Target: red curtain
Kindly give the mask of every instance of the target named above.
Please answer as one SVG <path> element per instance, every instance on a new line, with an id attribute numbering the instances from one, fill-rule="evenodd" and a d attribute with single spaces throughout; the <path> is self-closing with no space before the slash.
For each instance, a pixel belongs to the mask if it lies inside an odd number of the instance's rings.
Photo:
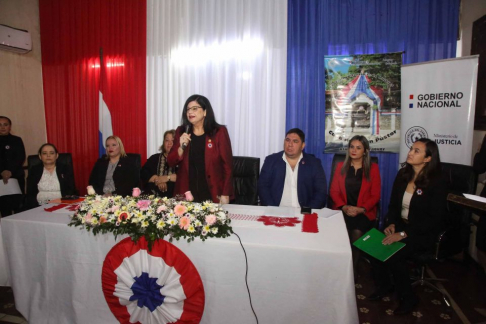
<path id="1" fill-rule="evenodd" d="M 121 138 L 127 152 L 142 154 L 142 164 L 146 158 L 146 0 L 39 0 L 44 94 L 47 134 L 48 141 L 56 145 L 59 152 L 72 152 L 76 184 L 82 195 L 85 191 L 91 170 L 98 156 L 98 119 L 100 79 L 100 50 L 102 50 L 106 76 L 103 93 L 104 99 L 111 113 L 113 132 Z"/>

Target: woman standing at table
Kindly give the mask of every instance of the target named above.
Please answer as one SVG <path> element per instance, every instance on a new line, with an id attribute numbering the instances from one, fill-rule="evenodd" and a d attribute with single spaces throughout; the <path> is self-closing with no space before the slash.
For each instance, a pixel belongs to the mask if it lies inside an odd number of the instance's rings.
<path id="1" fill-rule="evenodd" d="M 217 203 L 226 204 L 233 198 L 232 173 L 233 168 L 231 142 L 226 127 L 217 123 L 214 114 L 211 104 L 207 98 L 201 95 L 192 95 L 185 102 L 182 114 L 182 125 L 177 128 L 174 145 L 169 153 L 168 162 L 171 167 L 179 166 L 174 194 L 183 194 L 190 190 L 195 201 L 200 202 L 210 200 Z"/>
<path id="2" fill-rule="evenodd" d="M 140 175 L 137 167 L 132 159 L 129 158 L 125 152 L 123 144 L 121 140 L 118 136 L 109 136 L 106 140 L 106 156 L 98 159 L 94 166 L 89 179 L 89 184 L 93 187 L 97 194 L 106 196 L 115 195 L 127 196 L 132 194 L 132 189 L 139 186 Z"/>
<path id="3" fill-rule="evenodd" d="M 333 202 L 333 209 L 340 209 L 342 210 L 351 244 L 373 227 L 377 213 L 377 206 L 380 200 L 381 188 L 381 180 L 378 165 L 371 162 L 369 142 L 364 136 L 356 135 L 348 142 L 348 148 L 344 162 L 340 162 L 336 167 L 329 194 Z M 360 255 L 359 251 L 356 247 L 352 246 L 354 274 L 356 278 L 357 270 L 357 265 Z"/>
<path id="4" fill-rule="evenodd" d="M 9 179 L 17 179 L 22 194 L 0 196 L 0 213 L 3 218 L 19 211 L 23 193 L 25 190 L 25 176 L 23 168 L 23 164 L 26 158 L 24 145 L 21 138 L 10 133 L 12 124 L 11 120 L 5 116 L 0 116 L 0 172 L 2 183 L 4 184 L 8 183 Z"/>
<path id="5" fill-rule="evenodd" d="M 71 169 L 64 164 L 56 162 L 59 156 L 57 148 L 53 144 L 47 143 L 41 146 L 38 152 L 42 164 L 34 165 L 29 172 L 27 182 L 26 209 L 36 208 L 40 205 L 45 204 L 51 200 L 73 195 L 75 190 L 74 185 L 74 178 Z"/>
<path id="6" fill-rule="evenodd" d="M 160 149 L 161 153 L 152 155 L 146 162 L 141 171 L 141 178 L 145 193 L 150 194 L 154 193 L 158 196 L 172 198 L 177 177 L 176 172 L 176 168 L 168 166 L 167 157 L 174 143 L 175 130 L 169 130 L 164 133 L 164 141 Z"/>
<path id="7" fill-rule="evenodd" d="M 400 304 L 393 314 L 402 315 L 412 311 L 418 301 L 412 289 L 406 258 L 414 254 L 433 251 L 437 235 L 443 227 L 443 217 L 446 211 L 446 183 L 441 174 L 441 165 L 438 147 L 434 141 L 426 138 L 420 138 L 410 148 L 406 161 L 396 177 L 393 187 L 387 217 L 387 226 L 384 231 L 386 236 L 383 240 L 383 244 L 387 245 L 400 241 L 407 244 L 385 262 L 377 261 L 373 262 L 378 288 L 368 299 L 373 300 L 380 300 L 390 289 L 391 285 L 389 273 L 393 275 L 396 291 L 400 298 Z"/>

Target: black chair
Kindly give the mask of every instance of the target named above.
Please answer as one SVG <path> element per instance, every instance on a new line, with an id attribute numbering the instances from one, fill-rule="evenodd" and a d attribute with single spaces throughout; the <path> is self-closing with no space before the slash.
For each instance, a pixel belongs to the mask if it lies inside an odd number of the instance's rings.
<path id="1" fill-rule="evenodd" d="M 413 285 L 426 286 L 440 293 L 445 303 L 445 305 L 450 311 L 451 305 L 448 295 L 433 283 L 447 281 L 446 279 L 426 277 L 427 267 L 434 262 L 438 262 L 448 257 L 455 255 L 464 251 L 468 247 L 471 221 L 471 211 L 465 209 L 451 202 L 447 201 L 447 212 L 444 216 L 444 221 L 445 229 L 438 235 L 435 246 L 433 251 L 417 254 L 410 259 L 417 265 L 419 275 L 411 278 L 414 280 Z M 445 177 L 447 184 L 447 192 L 460 195 L 464 193 L 476 194 L 477 176 L 471 166 L 449 163 L 441 163 L 443 176 Z"/>
<path id="2" fill-rule="evenodd" d="M 127 155 L 135 164 L 137 168 L 137 174 L 139 175 L 138 179 L 139 178 L 137 187 L 139 188 L 143 187 L 141 185 L 140 175 L 141 171 L 141 155 L 137 153 L 127 153 Z"/>
<path id="3" fill-rule="evenodd" d="M 457 254 L 466 250 L 469 244 L 470 229 L 472 216 L 471 211 L 451 202 L 447 201 L 447 208 L 448 212 L 444 219 L 445 223 L 446 229 L 440 243 L 441 247 L 438 258 L 443 259 L 449 256 Z M 477 184 L 477 176 L 472 166 L 450 163 L 441 163 L 442 168 L 442 172 L 447 182 L 447 192 L 458 195 L 465 193 L 470 194 L 476 194 Z"/>
<path id="4" fill-rule="evenodd" d="M 137 153 L 127 153 L 127 156 L 134 162 L 137 167 L 138 173 L 140 173 L 141 167 L 141 155 Z"/>
<path id="5" fill-rule="evenodd" d="M 74 174 L 73 164 L 72 157 L 71 153 L 59 153 L 58 160 L 57 158 L 57 163 L 60 163 L 65 165 L 68 166 L 73 174 Z M 33 167 L 42 164 L 42 162 L 39 157 L 38 155 L 29 155 L 27 159 L 27 164 L 28 162 L 27 168 L 29 173 L 29 175 L 32 168 Z M 79 194 L 75 184 L 74 182 L 75 194 L 77 195 Z M 74 181 L 74 177 L 73 176 L 73 181 Z"/>
<path id="6" fill-rule="evenodd" d="M 257 189 L 260 167 L 260 158 L 249 157 L 233 156 L 233 185 L 235 193 L 235 199 L 231 202 L 232 204 L 251 205 L 258 205 L 258 194 Z"/>

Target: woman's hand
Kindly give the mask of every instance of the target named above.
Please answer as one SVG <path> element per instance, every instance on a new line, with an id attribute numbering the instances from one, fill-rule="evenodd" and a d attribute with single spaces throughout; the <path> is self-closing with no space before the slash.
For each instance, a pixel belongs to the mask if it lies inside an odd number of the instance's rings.
<path id="1" fill-rule="evenodd" d="M 220 203 L 221 205 L 228 204 L 229 204 L 229 196 L 220 196 Z"/>
<path id="2" fill-rule="evenodd" d="M 179 156 L 182 156 L 185 148 L 189 143 L 191 140 L 191 134 L 183 133 L 181 134 L 179 141 L 180 145 L 178 151 Z"/>
<path id="3" fill-rule="evenodd" d="M 162 192 L 166 192 L 167 190 L 167 182 L 159 182 L 157 186 L 158 186 L 159 190 Z"/>
<path id="4" fill-rule="evenodd" d="M 395 226 L 396 225 L 393 224 L 389 225 L 389 226 L 385 228 L 384 233 L 387 236 L 391 235 L 395 233 Z"/>
<path id="5" fill-rule="evenodd" d="M 349 216 L 352 217 L 354 217 L 362 213 L 364 213 L 364 209 L 365 208 L 352 206 L 346 205 L 341 209 Z"/>
<path id="6" fill-rule="evenodd" d="M 399 233 L 394 233 L 390 235 L 389 235 L 383 239 L 382 243 L 385 245 L 389 245 L 395 242 L 401 241 L 401 240 L 406 237 L 403 236 Z"/>
<path id="7" fill-rule="evenodd" d="M 153 175 L 149 180 L 149 183 L 152 183 L 157 184 L 158 177 L 157 175 Z"/>
<path id="8" fill-rule="evenodd" d="M 5 185 L 6 184 L 8 183 L 8 179 L 12 176 L 11 172 L 8 170 L 4 170 L 1 174 L 2 179 Z"/>

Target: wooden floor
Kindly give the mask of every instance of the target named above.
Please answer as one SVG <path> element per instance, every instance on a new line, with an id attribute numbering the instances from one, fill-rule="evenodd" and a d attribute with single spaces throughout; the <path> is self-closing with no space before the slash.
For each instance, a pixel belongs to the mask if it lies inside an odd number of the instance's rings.
<path id="1" fill-rule="evenodd" d="M 449 281 L 442 284 L 443 289 L 448 293 L 453 307 L 449 309 L 445 307 L 440 294 L 430 289 L 422 287 L 415 287 L 420 302 L 412 314 L 401 316 L 394 316 L 392 310 L 398 306 L 393 293 L 379 301 L 370 301 L 365 297 L 373 292 L 374 288 L 370 274 L 371 270 L 369 264 L 363 261 L 359 266 L 359 275 L 356 285 L 356 294 L 360 324 L 389 323 L 397 324 L 406 323 L 472 323 L 477 324 L 482 323 L 486 324 L 486 272 L 471 259 L 467 257 L 463 260 L 448 260 L 431 266 L 429 274 L 436 277 L 449 279 Z M 0 324 L 7 323 L 28 323 L 15 308 L 13 293 L 11 287 L 0 287 Z"/>

